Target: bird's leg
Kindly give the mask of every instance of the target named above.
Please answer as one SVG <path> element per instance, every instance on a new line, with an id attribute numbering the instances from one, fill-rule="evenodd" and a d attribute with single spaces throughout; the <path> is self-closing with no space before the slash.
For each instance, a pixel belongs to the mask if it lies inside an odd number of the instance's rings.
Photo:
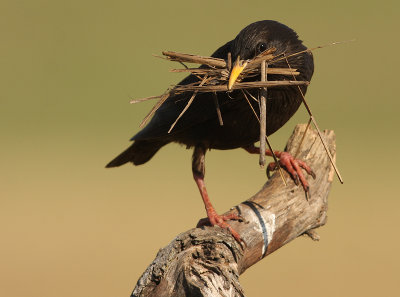
<path id="1" fill-rule="evenodd" d="M 279 160 L 280 165 L 286 169 L 293 179 L 297 186 L 300 182 L 306 192 L 309 192 L 309 185 L 301 169 L 302 168 L 310 175 L 315 179 L 315 174 L 309 166 L 303 161 L 295 158 L 288 152 L 274 151 L 274 153 Z M 261 150 L 253 145 L 248 145 L 250 146 L 243 147 L 246 151 L 252 154 L 259 154 Z M 279 167 L 275 162 L 271 162 L 267 167 L 267 175 L 270 179 L 270 172 L 275 170 Z M 271 150 L 266 150 L 266 155 L 272 156 Z"/>
<path id="2" fill-rule="evenodd" d="M 234 214 L 224 216 L 222 215 L 218 215 L 211 203 L 205 185 L 204 181 L 205 171 L 205 155 L 206 149 L 202 146 L 196 146 L 193 153 L 192 166 L 192 170 L 194 179 L 198 187 L 204 203 L 207 214 L 208 220 L 212 226 L 217 225 L 222 228 L 228 229 L 231 233 L 234 238 L 240 243 L 241 241 L 240 235 L 227 223 L 225 221 L 229 220 L 240 219 L 240 217 Z M 204 225 L 207 219 L 203 219 L 198 222 L 198 227 Z"/>

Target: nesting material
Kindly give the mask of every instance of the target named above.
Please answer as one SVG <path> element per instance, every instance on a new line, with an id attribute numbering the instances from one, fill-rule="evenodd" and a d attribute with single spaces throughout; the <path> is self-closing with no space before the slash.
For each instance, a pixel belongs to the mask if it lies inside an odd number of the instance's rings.
<path id="1" fill-rule="evenodd" d="M 188 93 L 190 97 L 187 104 L 180 114 L 171 126 L 168 133 L 172 131 L 176 124 L 189 107 L 198 93 L 205 92 L 215 93 L 219 92 L 229 92 L 233 90 L 241 90 L 245 96 L 246 100 L 249 101 L 247 95 L 251 96 L 247 89 L 255 89 L 259 90 L 259 98 L 251 97 L 260 103 L 260 115 L 258 116 L 254 110 L 255 115 L 260 122 L 260 158 L 259 163 L 262 168 L 265 164 L 265 149 L 267 144 L 272 152 L 274 160 L 279 167 L 279 163 L 267 138 L 265 132 L 265 123 L 267 115 L 265 106 L 267 88 L 287 86 L 297 86 L 301 93 L 300 85 L 309 85 L 309 81 L 300 81 L 295 78 L 300 74 L 295 68 L 291 68 L 285 55 L 274 55 L 276 48 L 270 48 L 252 59 L 244 61 L 238 61 L 244 68 L 232 86 L 228 87 L 229 78 L 232 66 L 231 55 L 229 52 L 226 60 L 218 58 L 181 53 L 170 51 L 162 51 L 163 56 L 156 56 L 167 60 L 179 62 L 186 68 L 179 69 L 172 69 L 171 72 L 181 73 L 184 72 L 197 76 L 199 80 L 190 84 L 172 86 L 164 94 L 140 99 L 133 99 L 129 103 L 136 103 L 154 99 L 159 99 L 140 124 L 142 128 L 165 101 L 172 95 L 184 93 Z M 319 133 L 321 140 L 325 147 L 328 155 L 340 181 L 343 182 L 339 172 L 327 148 L 319 130 L 315 120 L 303 96 L 302 95 L 304 104 L 310 116 L 310 118 Z M 293 80 L 282 80 L 268 81 L 266 72 L 290 77 Z M 267 66 L 284 59 L 287 61 L 288 68 L 272 68 Z M 219 123 L 223 126 L 223 116 L 219 108 L 218 100 L 215 100 Z M 242 82 L 245 78 L 258 77 L 261 73 L 261 81 Z M 185 63 L 201 64 L 200 68 L 188 68 Z M 306 51 L 308 51 L 324 47 L 320 46 Z M 337 42 L 328 45 L 334 45 L 341 42 Z M 280 166 L 279 168 L 282 178 L 283 177 Z M 294 56 L 303 52 L 293 54 Z"/>
<path id="2" fill-rule="evenodd" d="M 245 78 L 254 77 L 259 75 L 262 63 L 269 65 L 273 64 L 277 57 L 273 54 L 276 49 L 272 48 L 267 50 L 250 60 L 242 61 L 246 66 L 237 79 L 234 85 L 228 90 L 228 83 L 232 62 L 229 53 L 226 60 L 218 58 L 187 54 L 169 51 L 162 52 L 164 59 L 181 63 L 186 67 L 182 69 L 172 69 L 171 72 L 187 72 L 196 76 L 200 79 L 194 83 L 183 85 L 176 85 L 169 89 L 163 94 L 159 96 L 153 96 L 145 98 L 131 100 L 131 103 L 136 103 L 158 98 L 159 100 L 143 120 L 139 127 L 143 127 L 162 104 L 173 94 L 178 94 L 188 92 L 193 93 L 187 107 L 189 107 L 197 93 L 202 92 L 228 92 L 234 90 L 255 89 L 288 86 L 292 86 L 309 85 L 308 81 L 287 80 L 277 81 L 264 81 L 240 82 Z M 288 76 L 295 78 L 299 73 L 297 69 L 289 68 L 268 68 L 268 74 L 278 74 Z M 198 68 L 189 68 L 183 63 L 193 63 L 203 65 Z M 216 106 L 218 114 L 220 109 Z M 174 123 L 170 130 L 171 131 L 175 123 Z M 183 111 L 187 111 L 186 107 Z M 180 115 L 177 120 L 182 116 Z"/>

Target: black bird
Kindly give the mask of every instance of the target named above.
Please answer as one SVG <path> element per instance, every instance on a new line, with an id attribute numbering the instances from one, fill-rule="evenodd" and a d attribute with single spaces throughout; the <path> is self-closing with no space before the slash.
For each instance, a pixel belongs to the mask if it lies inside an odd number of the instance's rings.
<path id="1" fill-rule="evenodd" d="M 227 217 L 218 215 L 210 202 L 204 183 L 205 166 L 204 162 L 206 151 L 212 149 L 228 150 L 227 149 L 243 148 L 251 153 L 259 153 L 259 149 L 253 145 L 260 139 L 259 123 L 243 94 L 239 89 L 231 92 L 218 92 L 217 97 L 224 124 L 220 125 L 215 106 L 215 98 L 213 93 L 198 93 L 194 101 L 169 134 L 168 131 L 187 103 L 192 94 L 188 93 L 177 94 L 169 97 L 156 112 L 147 126 L 130 139 L 134 143 L 109 163 L 106 167 L 116 167 L 130 162 L 136 165 L 144 164 L 152 158 L 160 148 L 171 142 L 183 144 L 188 148 L 194 148 L 192 163 L 193 176 L 199 188 L 206 210 L 209 222 L 213 225 L 228 229 L 236 239 L 240 242 L 240 235 L 224 221 L 238 218 L 234 215 Z M 230 90 L 242 69 L 242 61 L 250 59 L 270 48 L 276 48 L 274 55 L 286 55 L 290 66 L 300 72 L 297 80 L 310 81 L 313 74 L 314 67 L 312 55 L 303 44 L 294 30 L 276 21 L 266 20 L 253 23 L 244 28 L 235 38 L 216 50 L 212 56 L 218 58 L 226 59 L 229 52 L 232 56 L 232 61 L 237 61 L 232 68 L 229 85 Z M 296 112 L 302 101 L 302 96 L 297 86 L 284 87 L 268 89 L 266 134 L 270 135 L 283 126 Z M 307 192 L 308 184 L 301 169 L 305 169 L 308 174 L 314 175 L 310 168 L 302 161 L 294 159 L 290 154 L 283 152 L 275 152 L 281 165 L 289 172 L 296 183 L 301 182 Z M 189 84 L 200 80 L 195 75 L 189 75 L 179 84 Z M 288 67 L 286 59 L 282 59 L 268 67 Z M 290 80 L 289 76 L 269 75 L 268 80 Z M 254 109 L 259 112 L 258 102 L 251 102 Z M 308 86 L 301 86 L 301 90 L 304 95 Z M 268 168 L 274 169 L 277 164 L 271 163 Z M 247 79 L 260 81 L 260 76 Z M 258 90 L 253 90 L 253 94 L 256 98 Z M 269 149 L 266 154 L 271 156 Z"/>

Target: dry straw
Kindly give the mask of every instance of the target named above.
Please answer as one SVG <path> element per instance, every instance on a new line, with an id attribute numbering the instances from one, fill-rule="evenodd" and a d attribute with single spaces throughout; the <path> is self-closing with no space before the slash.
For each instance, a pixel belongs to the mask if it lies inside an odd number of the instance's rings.
<path id="1" fill-rule="evenodd" d="M 286 86 L 296 86 L 301 94 L 304 105 L 310 117 L 308 126 L 313 123 L 323 144 L 338 177 L 341 183 L 343 183 L 341 176 L 327 147 L 309 106 L 306 101 L 302 92 L 300 86 L 309 84 L 309 81 L 298 81 L 296 78 L 299 74 L 298 70 L 291 67 L 288 61 L 288 57 L 300 54 L 306 51 L 310 51 L 332 45 L 338 44 L 343 42 L 335 42 L 324 46 L 320 46 L 286 56 L 285 54 L 278 55 L 274 56 L 275 48 L 271 48 L 261 53 L 251 60 L 243 61 L 246 65 L 235 83 L 229 91 L 228 87 L 228 83 L 230 71 L 232 67 L 231 55 L 229 52 L 226 60 L 218 58 L 187 54 L 169 51 L 162 52 L 163 56 L 156 56 L 167 60 L 179 62 L 186 68 L 180 69 L 173 69 L 170 71 L 179 73 L 186 72 L 192 74 L 198 77 L 198 81 L 189 84 L 181 85 L 176 85 L 169 89 L 163 95 L 131 100 L 130 103 L 136 103 L 146 101 L 152 99 L 160 99 L 141 122 L 140 127 L 143 127 L 159 108 L 170 96 L 183 93 L 190 93 L 190 98 L 185 107 L 171 126 L 168 133 L 172 131 L 176 124 L 192 103 L 198 93 L 207 92 L 214 94 L 215 107 L 217 112 L 220 125 L 223 125 L 223 115 L 220 110 L 216 93 L 219 92 L 229 92 L 233 90 L 241 90 L 245 98 L 257 119 L 260 123 L 260 158 L 259 162 L 261 167 L 265 167 L 265 155 L 266 145 L 268 145 L 285 185 L 286 183 L 277 159 L 266 135 L 266 111 L 267 89 L 270 88 Z M 292 80 L 267 81 L 267 76 L 271 74 L 277 74 L 290 77 Z M 288 66 L 287 68 L 272 68 L 267 66 L 281 60 L 285 60 Z M 252 106 L 249 97 L 259 103 L 260 109 L 260 115 L 258 115 Z M 261 74 L 261 81 L 242 82 L 245 78 L 256 77 Z M 188 68 L 185 63 L 201 64 L 200 68 Z M 249 89 L 258 90 L 259 97 L 255 98 L 249 91 Z"/>

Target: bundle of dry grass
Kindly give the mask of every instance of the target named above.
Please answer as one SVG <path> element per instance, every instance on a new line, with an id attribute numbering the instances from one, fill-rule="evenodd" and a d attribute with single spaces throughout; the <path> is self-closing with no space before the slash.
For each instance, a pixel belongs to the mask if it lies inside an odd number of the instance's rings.
<path id="1" fill-rule="evenodd" d="M 183 85 L 177 85 L 166 91 L 163 95 L 131 100 L 131 103 L 136 103 L 153 99 L 160 98 L 160 99 L 142 122 L 140 126 L 142 127 L 169 96 L 173 94 L 188 92 L 224 92 L 241 89 L 254 89 L 284 86 L 309 85 L 308 81 L 287 80 L 277 81 L 266 81 L 240 82 L 245 78 L 253 77 L 259 75 L 263 61 L 269 65 L 273 65 L 274 61 L 280 59 L 278 56 L 274 56 L 275 49 L 273 48 L 265 51 L 251 60 L 243 61 L 246 65 L 234 84 L 230 90 L 228 84 L 229 75 L 232 65 L 231 57 L 228 53 L 227 61 L 217 58 L 167 51 L 161 53 L 166 57 L 160 57 L 168 60 L 178 62 L 184 65 L 185 69 L 172 69 L 171 72 L 187 72 L 199 77 L 199 81 L 191 84 Z M 268 68 L 268 74 L 278 74 L 288 76 L 295 78 L 300 73 L 295 69 L 289 68 Z M 193 63 L 203 65 L 199 68 L 189 68 L 183 63 Z"/>
<path id="2" fill-rule="evenodd" d="M 163 103 L 172 95 L 186 92 L 191 94 L 187 104 L 170 128 L 168 132 L 169 134 L 176 124 L 189 107 L 199 92 L 208 92 L 212 93 L 223 92 L 229 92 L 233 90 L 241 90 L 244 94 L 247 101 L 246 93 L 251 96 L 247 89 L 258 89 L 259 98 L 251 97 L 259 102 L 260 112 L 258 116 L 253 108 L 253 111 L 260 123 L 260 159 L 259 163 L 262 168 L 265 164 L 265 149 L 267 144 L 272 152 L 274 152 L 266 136 L 266 101 L 268 88 L 287 86 L 297 86 L 300 93 L 301 93 L 300 85 L 308 85 L 309 81 L 299 81 L 295 79 L 299 74 L 298 69 L 291 68 L 288 61 L 288 56 L 282 55 L 274 55 L 276 48 L 270 48 L 257 56 L 251 60 L 241 61 L 239 56 L 236 64 L 240 64 L 242 68 L 241 72 L 233 85 L 228 84 L 232 67 L 231 55 L 229 52 L 226 60 L 217 58 L 181 53 L 170 51 L 162 51 L 163 57 L 157 56 L 170 61 L 177 61 L 186 68 L 180 69 L 172 69 L 171 72 L 187 72 L 196 76 L 200 79 L 192 84 L 176 85 L 169 89 L 163 95 L 131 100 L 130 103 L 136 103 L 159 98 L 159 100 L 153 107 L 140 124 L 142 128 Z M 327 148 L 318 126 L 304 97 L 302 96 L 304 104 L 310 116 L 308 127 L 312 122 L 316 128 L 323 144 L 340 181 L 343 182 L 339 172 Z M 283 80 L 267 81 L 267 74 L 277 74 L 290 77 L 292 80 Z M 268 66 L 273 65 L 276 61 L 286 60 L 288 68 L 269 68 Z M 261 81 L 241 82 L 247 78 L 259 76 L 261 75 Z M 216 99 L 215 104 L 219 118 L 220 125 L 223 125 L 222 116 Z M 185 63 L 201 64 L 200 68 L 188 68 Z M 324 47 L 323 45 L 306 51 L 310 51 Z M 274 154 L 273 156 L 276 164 L 280 164 Z M 290 56 L 301 54 L 301 51 Z M 338 42 L 329 45 L 339 44 Z M 249 106 L 252 107 L 249 101 Z"/>

